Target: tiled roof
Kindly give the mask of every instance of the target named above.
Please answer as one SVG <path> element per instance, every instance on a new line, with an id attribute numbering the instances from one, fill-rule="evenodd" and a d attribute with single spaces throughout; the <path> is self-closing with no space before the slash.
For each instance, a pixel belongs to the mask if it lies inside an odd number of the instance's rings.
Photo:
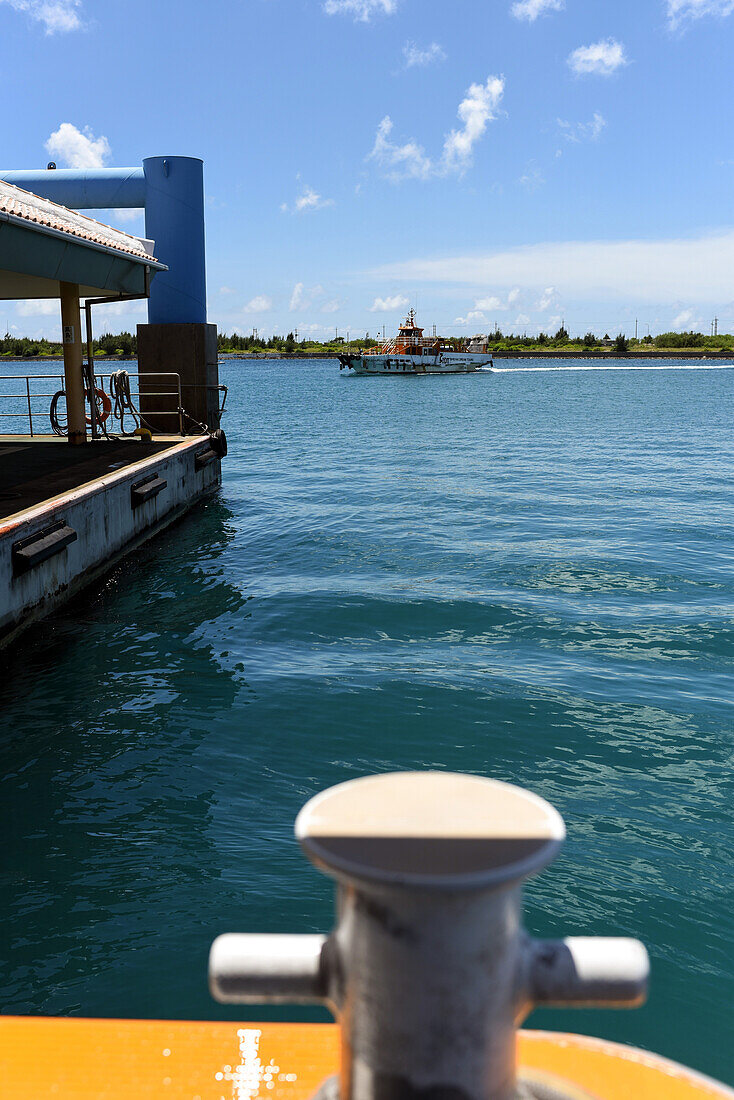
<path id="1" fill-rule="evenodd" d="M 153 260 L 151 243 L 120 231 L 86 216 L 0 180 L 0 211 L 38 225 L 130 255 L 142 260 Z"/>

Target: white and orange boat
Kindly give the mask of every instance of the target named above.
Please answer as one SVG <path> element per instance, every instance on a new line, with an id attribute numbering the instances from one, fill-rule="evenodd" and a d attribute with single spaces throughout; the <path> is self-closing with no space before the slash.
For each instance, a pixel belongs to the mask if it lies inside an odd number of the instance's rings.
<path id="1" fill-rule="evenodd" d="M 313 797 L 297 817 L 296 834 L 306 857 L 338 882 L 337 923 L 329 935 L 225 934 L 213 943 L 210 958 L 210 989 L 216 1000 L 229 1003 L 320 1003 L 331 1009 L 337 1024 L 177 1022 L 0 1017 L 0 1095 L 3 1100 L 292 1100 L 719 1100 L 734 1098 L 730 1088 L 651 1053 L 586 1036 L 515 1029 L 536 1005 L 633 1007 L 644 1000 L 648 976 L 648 955 L 640 942 L 625 938 L 571 937 L 553 940 L 533 939 L 521 925 L 521 884 L 556 857 L 566 832 L 559 814 L 540 797 L 503 782 L 442 772 L 402 773 L 354 779 Z"/>
<path id="2" fill-rule="evenodd" d="M 339 355 L 340 369 L 348 369 L 359 375 L 384 375 L 393 376 L 470 373 L 483 368 L 491 368 L 493 358 L 486 350 L 470 351 L 458 351 L 450 345 L 442 344 L 440 338 L 423 336 L 424 330 L 416 325 L 415 311 L 411 309 L 405 321 L 400 327 L 397 335 L 376 348 L 363 349 L 355 353 L 343 353 Z"/>

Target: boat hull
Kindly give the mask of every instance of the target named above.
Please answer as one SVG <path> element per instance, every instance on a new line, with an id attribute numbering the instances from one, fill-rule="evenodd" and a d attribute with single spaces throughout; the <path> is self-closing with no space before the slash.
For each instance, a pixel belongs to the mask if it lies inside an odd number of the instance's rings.
<path id="1" fill-rule="evenodd" d="M 162 1100 L 220 1099 L 223 1095 L 242 1097 L 267 1096 L 268 1100 L 312 1100 L 323 1080 L 339 1070 L 340 1030 L 335 1024 L 201 1022 L 24 1017 L 0 1017 L 0 1037 L 3 1098 L 38 1098 L 53 1095 L 56 1100 Z M 651 1053 L 597 1039 L 560 1033 L 518 1032 L 518 1068 L 521 1079 L 554 1086 L 563 1095 L 603 1100 L 732 1100 L 732 1089 Z"/>
<path id="2" fill-rule="evenodd" d="M 339 355 L 341 369 L 349 368 L 355 375 L 370 376 L 388 376 L 397 377 L 409 375 L 470 373 L 492 365 L 491 355 L 481 354 L 443 352 L 432 356 L 423 355 L 419 356 L 397 353 L 386 355 Z"/>

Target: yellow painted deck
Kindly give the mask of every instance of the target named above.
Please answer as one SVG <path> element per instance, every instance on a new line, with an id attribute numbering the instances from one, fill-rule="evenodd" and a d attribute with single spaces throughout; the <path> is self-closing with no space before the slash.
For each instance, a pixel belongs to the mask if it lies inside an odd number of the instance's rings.
<path id="1" fill-rule="evenodd" d="M 336 1072 L 339 1058 L 339 1027 L 328 1024 L 251 1024 L 51 1018 L 0 1017 L 0 1094 L 3 1100 L 155 1100 L 308 1100 L 324 1078 Z M 707 1097 L 734 1097 L 733 1091 L 662 1058 L 621 1045 L 575 1035 L 528 1031 L 519 1033 L 520 1069 L 560 1078 L 600 1100 L 692 1100 Z"/>

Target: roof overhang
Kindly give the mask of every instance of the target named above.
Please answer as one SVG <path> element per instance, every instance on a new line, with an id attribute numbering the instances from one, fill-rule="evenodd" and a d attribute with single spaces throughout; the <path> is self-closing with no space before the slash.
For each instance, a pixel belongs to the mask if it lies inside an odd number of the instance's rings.
<path id="1" fill-rule="evenodd" d="M 79 285 L 81 297 L 110 297 L 120 295 L 148 295 L 151 276 L 168 269 L 152 256 L 152 242 L 142 240 L 4 181 L 0 181 L 0 299 L 59 298 L 61 282 Z"/>
<path id="2" fill-rule="evenodd" d="M 32 222 L 20 217 L 0 211 L 0 299 L 20 299 L 58 297 L 60 281 L 79 284 L 81 297 L 102 296 L 118 294 L 144 294 L 146 289 L 146 266 L 152 277 L 156 272 L 167 268 L 151 257 L 140 257 L 119 251 L 106 245 L 72 236 L 68 233 Z"/>

